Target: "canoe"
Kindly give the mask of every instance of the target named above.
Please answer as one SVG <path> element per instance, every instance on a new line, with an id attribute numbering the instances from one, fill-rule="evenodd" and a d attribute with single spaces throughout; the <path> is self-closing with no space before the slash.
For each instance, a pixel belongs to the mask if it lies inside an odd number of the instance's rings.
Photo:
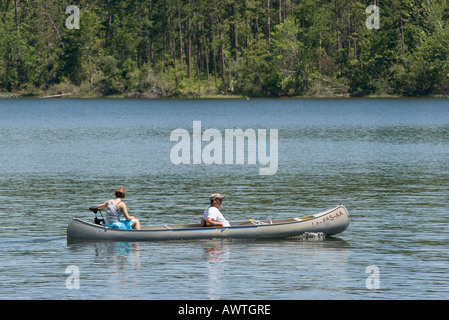
<path id="1" fill-rule="evenodd" d="M 292 237 L 304 235 L 306 233 L 321 233 L 325 235 L 334 235 L 342 232 L 349 226 L 349 215 L 347 210 L 342 204 L 332 209 L 312 215 L 296 218 L 289 218 L 285 219 L 257 221 L 251 220 L 230 222 L 230 227 L 203 227 L 199 224 L 187 224 L 157 225 L 141 227 L 141 230 L 127 230 L 110 228 L 76 218 L 72 219 L 67 228 L 67 241 L 84 240 L 134 241 L 192 240 L 197 239 L 250 239 L 273 238 Z"/>

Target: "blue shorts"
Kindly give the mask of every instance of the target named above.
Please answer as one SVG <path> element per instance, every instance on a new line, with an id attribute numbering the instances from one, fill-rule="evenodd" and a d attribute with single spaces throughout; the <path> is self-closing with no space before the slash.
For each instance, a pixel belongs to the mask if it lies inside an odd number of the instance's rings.
<path id="1" fill-rule="evenodd" d="M 110 228 L 127 229 L 132 229 L 133 220 L 128 220 L 122 219 L 122 220 L 110 223 L 105 224 L 105 226 Z"/>

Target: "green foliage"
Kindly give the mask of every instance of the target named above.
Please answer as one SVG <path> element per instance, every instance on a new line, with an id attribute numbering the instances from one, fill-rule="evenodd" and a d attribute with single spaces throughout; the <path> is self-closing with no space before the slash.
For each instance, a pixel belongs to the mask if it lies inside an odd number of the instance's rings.
<path id="1" fill-rule="evenodd" d="M 387 0 L 380 2 L 341 0 L 227 0 L 211 1 L 189 0 L 96 1 L 90 0 L 69 2 L 80 7 L 80 29 L 67 29 L 65 25 L 67 2 L 52 0 L 0 1 L 0 91 L 19 92 L 24 95 L 37 95 L 40 89 L 45 94 L 69 90 L 80 95 L 115 95 L 139 97 L 199 96 L 203 95 L 232 94 L 251 96 L 290 96 L 346 94 L 356 96 L 391 94 L 409 96 L 436 94 L 447 94 L 449 90 L 449 0 Z M 364 23 L 369 15 L 365 11 L 367 5 L 375 3 L 380 6 L 380 29 L 369 30 Z"/>

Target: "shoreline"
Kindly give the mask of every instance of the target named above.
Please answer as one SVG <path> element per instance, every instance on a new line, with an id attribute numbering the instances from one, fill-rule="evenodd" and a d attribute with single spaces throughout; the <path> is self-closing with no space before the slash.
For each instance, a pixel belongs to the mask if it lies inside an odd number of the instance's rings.
<path id="1" fill-rule="evenodd" d="M 193 95 L 163 96 L 148 97 L 135 94 L 128 94 L 106 95 L 62 93 L 49 95 L 39 94 L 16 93 L 0 93 L 0 100 L 13 99 L 77 99 L 81 100 L 86 99 L 105 99 L 154 100 L 209 100 L 221 100 L 219 99 L 228 100 L 239 100 L 276 99 L 274 100 L 283 99 L 448 99 L 449 95 L 439 94 L 434 94 L 414 96 L 406 96 L 382 94 L 362 96 L 352 96 L 349 94 L 323 95 L 284 96 L 247 96 L 236 94 Z"/>

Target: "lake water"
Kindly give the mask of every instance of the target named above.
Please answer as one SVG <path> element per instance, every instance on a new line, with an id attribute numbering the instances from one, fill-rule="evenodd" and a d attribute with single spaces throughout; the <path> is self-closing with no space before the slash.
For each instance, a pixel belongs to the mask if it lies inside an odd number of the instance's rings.
<path id="1" fill-rule="evenodd" d="M 449 230 L 448 226 L 449 154 L 449 101 L 442 99 L 377 99 L 269 100 L 68 100 L 21 99 L 17 100 L 0 100 L 0 299 L 366 299 L 449 299 Z M 198 222 L 208 205 L 208 196 L 215 191 L 227 195 L 221 212 L 230 220 L 271 219 L 309 215 L 343 204 L 350 211 L 351 224 L 346 231 L 334 237 L 317 237 L 252 241 L 228 241 L 212 240 L 145 243 L 94 243 L 66 244 L 66 227 L 73 216 L 91 220 L 94 216 L 86 208 L 110 199 L 118 185 L 127 189 L 126 203 L 131 214 L 139 218 L 143 225 Z M 170 141 L 171 132 L 179 128 L 187 130 L 193 139 L 193 121 L 201 121 L 201 130 L 215 129 L 224 136 L 225 129 L 267 129 L 267 146 L 270 129 L 278 129 L 278 161 L 276 174 L 260 175 L 263 163 L 225 164 L 214 164 L 175 164 L 169 154 L 178 141 Z M 79 288 L 72 286 L 72 270 L 78 270 Z"/>

